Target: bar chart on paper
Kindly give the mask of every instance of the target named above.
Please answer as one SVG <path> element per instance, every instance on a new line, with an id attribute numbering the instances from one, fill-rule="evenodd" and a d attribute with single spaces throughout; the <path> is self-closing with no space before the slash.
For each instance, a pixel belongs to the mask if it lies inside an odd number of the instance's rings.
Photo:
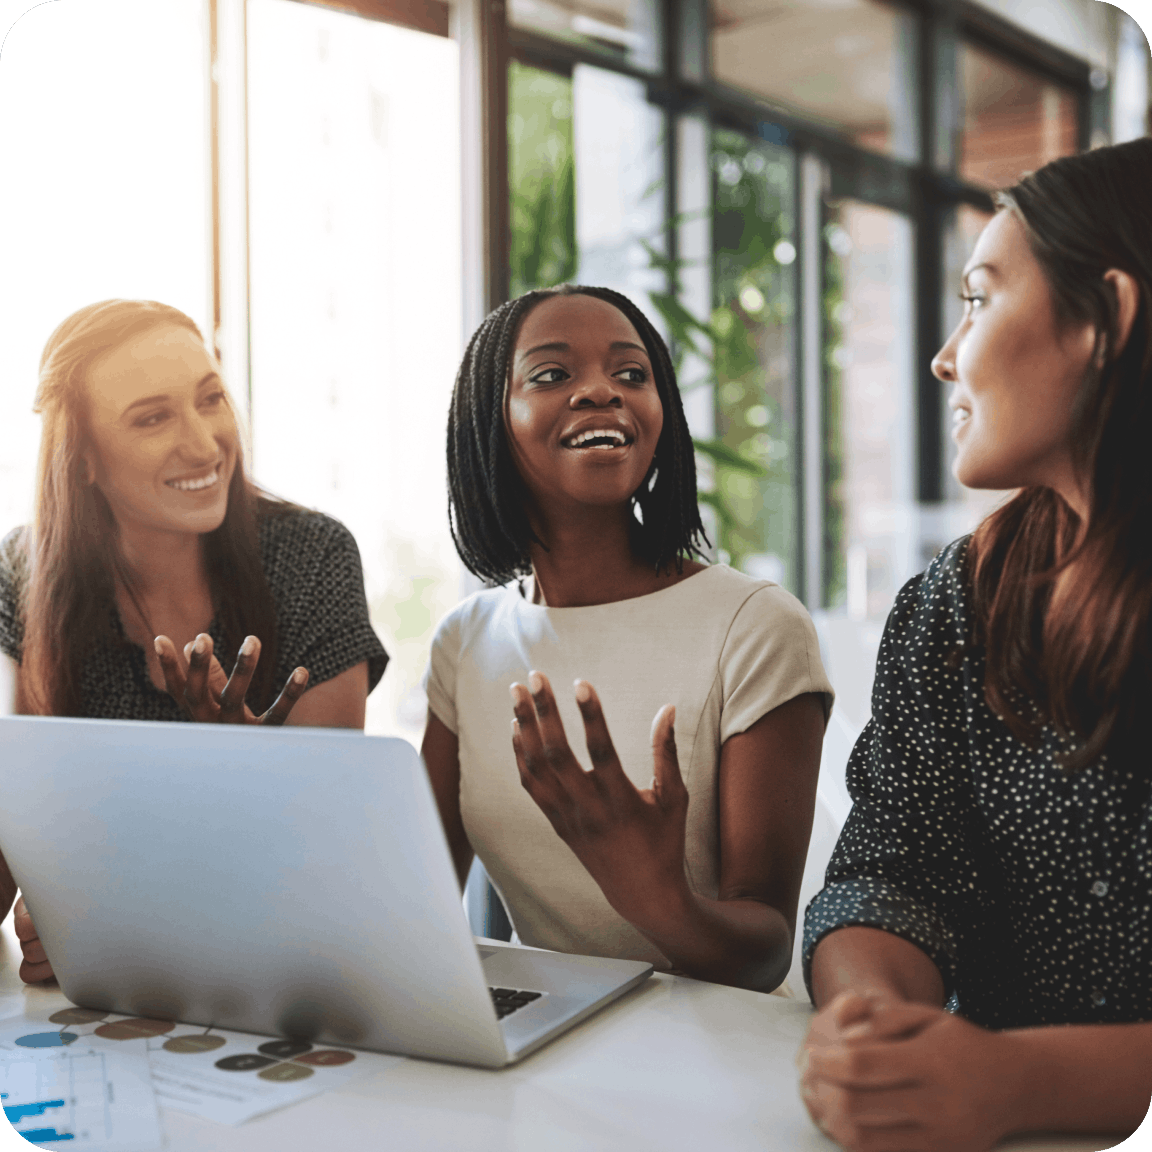
<path id="1" fill-rule="evenodd" d="M 30 1144 L 46 1149 L 73 1149 L 89 1152 L 142 1152 L 159 1147 L 162 1141 L 154 1099 L 146 1077 L 141 1083 L 140 1070 L 106 1052 L 57 1050 L 42 1050 L 32 1058 L 22 1053 L 0 1050 L 0 1104 L 11 1127 Z"/>

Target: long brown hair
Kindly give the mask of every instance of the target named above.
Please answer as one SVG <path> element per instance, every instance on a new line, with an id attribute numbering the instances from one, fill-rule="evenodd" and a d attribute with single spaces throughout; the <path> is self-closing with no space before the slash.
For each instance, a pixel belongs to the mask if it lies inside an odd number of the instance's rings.
<path id="1" fill-rule="evenodd" d="M 1152 140 L 1147 138 L 1051 162 L 996 197 L 1001 209 L 1017 215 L 1048 284 L 1057 321 L 1062 325 L 1093 324 L 1102 368 L 1094 357 L 1074 403 L 1073 460 L 1088 495 L 1090 512 L 1086 527 L 1055 491 L 1027 487 L 980 525 L 968 549 L 977 641 L 986 651 L 985 698 L 1019 738 L 1034 744 L 1044 723 L 1051 723 L 1073 746 L 1063 761 L 1066 772 L 1081 770 L 1107 752 L 1148 766 L 1149 756 L 1131 757 L 1141 715 L 1152 696 L 1152 378 Z M 1126 343 L 1118 355 L 1118 296 L 1103 274 L 1112 267 L 1130 274 L 1139 288 L 1138 309 Z"/>
<path id="2" fill-rule="evenodd" d="M 111 624 L 117 578 L 135 600 L 135 580 L 121 557 L 116 521 L 108 502 L 96 485 L 87 482 L 84 454 L 90 440 L 85 375 L 96 360 L 143 332 L 160 327 L 182 327 L 204 340 L 196 324 L 180 310 L 156 302 L 114 299 L 93 304 L 72 314 L 52 333 L 42 355 L 34 409 L 43 419 L 33 525 L 22 538 L 21 616 L 24 630 L 17 707 L 23 713 L 71 716 L 82 713 L 81 676 L 83 664 L 96 645 L 120 643 Z M 232 654 L 249 632 L 261 638 L 262 654 L 249 696 L 256 708 L 269 701 L 276 659 L 276 612 L 259 553 L 258 517 L 290 506 L 268 500 L 245 476 L 239 442 L 225 517 L 220 527 L 205 536 L 205 558 L 214 609 Z"/>

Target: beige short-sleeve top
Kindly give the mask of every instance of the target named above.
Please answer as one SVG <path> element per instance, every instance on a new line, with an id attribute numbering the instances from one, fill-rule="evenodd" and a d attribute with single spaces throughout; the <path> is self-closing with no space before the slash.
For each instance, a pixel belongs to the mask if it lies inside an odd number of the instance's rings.
<path id="1" fill-rule="evenodd" d="M 550 678 L 571 748 L 585 768 L 590 767 L 571 684 L 584 678 L 595 686 L 625 772 L 639 788 L 649 787 L 653 773 L 649 737 L 653 718 L 664 704 L 675 703 L 677 756 L 689 794 L 685 867 L 693 890 L 715 899 L 719 881 L 718 768 L 721 744 L 788 700 L 806 693 L 823 693 L 829 714 L 834 693 L 822 666 L 812 620 L 798 600 L 781 587 L 716 564 L 650 595 L 591 607 L 555 608 L 530 603 L 517 589 L 496 589 L 473 594 L 443 620 L 434 639 L 426 686 L 430 709 L 459 739 L 460 805 L 468 838 L 504 901 L 522 943 L 572 953 L 644 960 L 666 969 L 668 959 L 611 908 L 599 888 L 521 786 L 510 739 L 512 712 L 508 686 L 538 669 Z"/>

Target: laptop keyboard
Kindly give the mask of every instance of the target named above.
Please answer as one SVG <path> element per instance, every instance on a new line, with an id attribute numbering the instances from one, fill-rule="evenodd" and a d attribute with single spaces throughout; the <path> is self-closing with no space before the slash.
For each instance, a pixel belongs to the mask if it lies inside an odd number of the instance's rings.
<path id="1" fill-rule="evenodd" d="M 489 988 L 499 1020 L 505 1018 L 526 1005 L 542 998 L 542 993 L 538 992 L 500 988 Z"/>

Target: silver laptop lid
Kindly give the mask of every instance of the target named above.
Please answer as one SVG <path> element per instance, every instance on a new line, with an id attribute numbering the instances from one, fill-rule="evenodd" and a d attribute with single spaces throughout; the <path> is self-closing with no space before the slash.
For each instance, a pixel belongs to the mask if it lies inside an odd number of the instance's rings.
<path id="1" fill-rule="evenodd" d="M 0 719 L 0 846 L 19 884 L 66 996 L 78 1004 L 145 1016 L 304 1038 L 491 1066 L 505 1064 L 508 1054 L 490 1002 L 427 776 L 417 752 L 405 741 L 345 731 L 15 717 Z"/>

